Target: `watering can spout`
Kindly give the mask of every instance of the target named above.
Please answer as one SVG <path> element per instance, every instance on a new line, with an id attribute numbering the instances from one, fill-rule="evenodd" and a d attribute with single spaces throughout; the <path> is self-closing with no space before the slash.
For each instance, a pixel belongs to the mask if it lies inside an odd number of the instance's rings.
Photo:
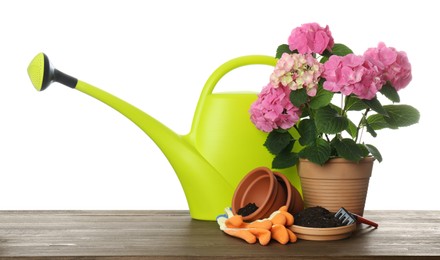
<path id="1" fill-rule="evenodd" d="M 145 132 L 156 144 L 165 155 L 175 171 L 182 186 L 187 199 L 189 208 L 197 210 L 191 210 L 191 214 L 194 218 L 212 220 L 216 215 L 212 215 L 212 211 L 221 212 L 219 208 L 209 209 L 210 205 L 229 205 L 232 197 L 227 194 L 232 194 L 233 190 L 232 186 L 196 149 L 188 137 L 177 134 L 159 121 L 136 107 L 113 95 L 107 92 L 64 73 L 53 67 L 48 58 L 44 53 L 39 53 L 31 62 L 28 67 L 28 73 L 32 83 L 38 91 L 45 90 L 52 82 L 57 82 L 82 92 L 99 100 L 113 108 L 129 119 Z M 212 193 L 217 194 L 225 194 L 225 196 L 211 196 Z M 206 199 L 212 197 L 213 202 Z M 196 209 L 204 209 L 199 211 Z"/>

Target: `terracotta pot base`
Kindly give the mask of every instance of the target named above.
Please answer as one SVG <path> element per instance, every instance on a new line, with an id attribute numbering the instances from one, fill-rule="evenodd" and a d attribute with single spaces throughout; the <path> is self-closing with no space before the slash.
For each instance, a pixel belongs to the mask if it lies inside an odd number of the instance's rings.
<path id="1" fill-rule="evenodd" d="M 285 205 L 288 207 L 288 211 L 293 215 L 303 210 L 304 208 L 304 203 L 302 198 L 300 194 L 296 188 L 292 185 L 286 176 L 278 172 L 274 172 L 274 174 L 283 187 L 287 190 L 287 196 Z"/>

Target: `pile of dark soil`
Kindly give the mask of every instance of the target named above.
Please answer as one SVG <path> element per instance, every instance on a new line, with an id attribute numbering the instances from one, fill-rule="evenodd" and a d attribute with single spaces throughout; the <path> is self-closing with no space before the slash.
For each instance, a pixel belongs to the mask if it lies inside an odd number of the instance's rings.
<path id="1" fill-rule="evenodd" d="M 242 216 L 244 217 L 249 215 L 256 211 L 258 208 L 255 203 L 248 203 L 247 205 L 242 208 L 240 208 L 237 212 L 237 214 Z"/>
<path id="2" fill-rule="evenodd" d="M 294 215 L 294 225 L 309 227 L 321 228 L 334 227 L 344 226 L 341 220 L 340 220 L 333 215 L 335 214 L 328 211 L 329 210 L 319 206 L 307 208 L 300 212 Z"/>

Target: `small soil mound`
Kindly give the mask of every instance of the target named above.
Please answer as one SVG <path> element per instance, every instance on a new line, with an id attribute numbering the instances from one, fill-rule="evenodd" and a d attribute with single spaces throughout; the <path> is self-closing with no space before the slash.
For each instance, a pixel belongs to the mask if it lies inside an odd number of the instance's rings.
<path id="1" fill-rule="evenodd" d="M 255 203 L 248 203 L 247 205 L 242 208 L 240 208 L 237 212 L 237 214 L 242 216 L 244 217 L 249 215 L 256 211 L 258 208 Z"/>
<path id="2" fill-rule="evenodd" d="M 335 214 L 330 212 L 323 207 L 317 206 L 313 207 L 307 208 L 300 212 L 294 215 L 294 224 L 299 226 L 319 228 L 335 227 L 344 226 L 341 220 L 340 220 L 333 215 Z"/>

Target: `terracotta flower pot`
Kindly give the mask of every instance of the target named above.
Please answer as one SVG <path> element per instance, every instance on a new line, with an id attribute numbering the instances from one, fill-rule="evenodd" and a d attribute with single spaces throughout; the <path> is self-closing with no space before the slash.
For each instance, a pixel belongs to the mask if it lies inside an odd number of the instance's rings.
<path id="1" fill-rule="evenodd" d="M 303 208 L 303 203 L 300 193 L 291 184 L 287 178 L 282 173 L 273 173 L 268 167 L 258 167 L 247 174 L 238 185 L 234 193 L 232 201 L 232 211 L 235 215 L 240 208 L 244 207 L 250 203 L 255 203 L 258 209 L 249 215 L 243 217 L 243 221 L 252 221 L 269 217 L 273 212 L 286 205 L 290 211 L 301 209 Z"/>
<path id="2" fill-rule="evenodd" d="M 372 173 L 374 158 L 368 157 L 363 159 L 358 163 L 349 161 L 342 158 L 337 158 L 331 159 L 322 166 L 318 165 L 307 160 L 300 159 L 298 166 L 298 171 L 301 183 L 305 207 L 321 206 L 327 209 L 331 212 L 336 212 L 341 206 L 351 212 L 359 215 L 363 215 L 368 188 L 369 180 Z"/>
<path id="3" fill-rule="evenodd" d="M 300 194 L 297 189 L 293 186 L 285 175 L 281 173 L 277 172 L 273 172 L 278 181 L 282 188 L 286 190 L 287 196 L 285 204 L 288 208 L 288 210 L 291 214 L 295 214 L 303 210 L 304 208 L 304 203 L 302 198 Z"/>

